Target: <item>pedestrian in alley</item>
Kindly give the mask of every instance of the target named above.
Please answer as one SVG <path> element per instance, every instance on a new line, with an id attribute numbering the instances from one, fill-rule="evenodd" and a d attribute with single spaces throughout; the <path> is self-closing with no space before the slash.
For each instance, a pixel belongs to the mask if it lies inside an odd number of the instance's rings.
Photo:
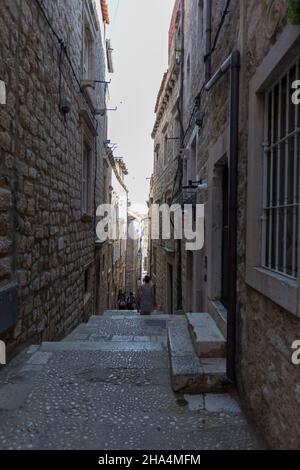
<path id="1" fill-rule="evenodd" d="M 151 281 L 150 277 L 146 275 L 143 281 L 143 285 L 139 288 L 137 298 L 138 311 L 139 311 L 141 315 L 150 315 L 153 311 L 154 310 L 156 305 L 155 294 L 155 287 Z"/>
<path id="2" fill-rule="evenodd" d="M 130 292 L 129 296 L 127 298 L 127 310 L 134 310 L 135 308 L 135 297 L 133 293 L 134 292 Z"/>
<path id="3" fill-rule="evenodd" d="M 120 290 L 119 292 L 117 302 L 119 311 L 120 310 L 126 310 L 126 298 L 124 293 Z"/>

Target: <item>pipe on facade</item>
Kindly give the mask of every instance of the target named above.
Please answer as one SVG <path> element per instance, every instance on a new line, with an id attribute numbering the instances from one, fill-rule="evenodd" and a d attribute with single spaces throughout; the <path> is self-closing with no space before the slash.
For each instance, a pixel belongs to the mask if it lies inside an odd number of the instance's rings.
<path id="1" fill-rule="evenodd" d="M 204 59 L 205 65 L 205 80 L 206 82 L 210 79 L 211 75 L 211 60 L 212 38 L 212 0 L 205 0 L 205 25 L 206 23 L 205 30 L 205 55 Z"/>
<path id="2" fill-rule="evenodd" d="M 184 125 L 183 121 L 184 99 L 184 78 L 185 46 L 185 31 L 184 27 L 185 23 L 185 0 L 181 0 L 181 72 L 180 95 L 180 104 L 179 108 L 180 114 L 181 140 L 182 144 L 184 140 Z M 182 310 L 183 306 L 182 277 L 182 249 L 181 240 L 178 240 L 177 245 L 178 260 L 177 265 L 177 310 Z M 179 157 L 178 166 L 179 164 L 180 181 L 182 181 L 183 167 L 181 157 Z"/>
<path id="3" fill-rule="evenodd" d="M 204 87 L 208 92 L 230 68 L 230 132 L 229 155 L 229 253 L 229 263 L 228 272 L 229 294 L 228 308 L 227 331 L 227 364 L 226 369 L 227 377 L 231 383 L 236 381 L 236 326 L 237 304 L 237 219 L 238 197 L 238 166 L 239 144 L 239 102 L 240 68 L 240 52 L 236 49 L 225 60 Z"/>
<path id="4" fill-rule="evenodd" d="M 236 49 L 232 54 L 230 67 L 231 71 L 230 96 L 230 150 L 229 173 L 229 280 L 229 296 L 228 307 L 229 311 L 227 327 L 227 376 L 230 381 L 235 382 L 236 376 L 236 327 L 237 305 L 237 220 L 238 198 L 238 167 L 239 145 L 239 99 L 240 77 L 240 52 Z"/>

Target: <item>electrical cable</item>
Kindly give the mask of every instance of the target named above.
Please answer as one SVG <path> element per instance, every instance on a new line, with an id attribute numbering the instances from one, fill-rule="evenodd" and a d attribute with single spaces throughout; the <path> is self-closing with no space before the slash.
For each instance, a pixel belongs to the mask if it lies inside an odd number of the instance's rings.
<path id="1" fill-rule="evenodd" d="M 62 92 L 61 94 L 62 86 L 62 61 L 63 45 L 61 44 L 59 56 L 59 110 L 61 110 L 62 100 Z"/>
<path id="2" fill-rule="evenodd" d="M 95 121 L 94 110 L 88 100 L 81 86 L 81 82 L 77 76 L 76 72 L 69 55 L 65 44 L 63 40 L 58 34 L 55 30 L 50 21 L 40 1 L 41 0 L 35 0 L 36 3 L 38 7 L 50 29 L 52 33 L 57 40 L 60 46 L 60 53 L 64 53 L 71 70 L 73 76 L 79 88 L 80 93 L 81 93 L 85 100 L 93 116 L 94 121 Z"/>
<path id="3" fill-rule="evenodd" d="M 204 82 L 198 94 L 195 99 L 195 103 L 193 108 L 191 114 L 187 128 L 184 134 L 182 142 L 182 143 L 183 148 L 185 144 L 185 140 L 190 130 L 196 110 L 200 108 L 201 104 L 201 100 L 205 87 L 205 82 Z M 226 0 L 226 4 L 221 18 L 211 50 L 208 56 L 211 56 L 216 49 L 217 43 L 227 15 L 229 11 L 229 7 L 231 2 L 231 0 Z"/>
<path id="4" fill-rule="evenodd" d="M 223 12 L 222 17 L 217 30 L 213 45 L 211 50 L 208 56 L 211 56 L 212 54 L 216 49 L 216 48 L 220 33 L 224 24 L 226 17 L 229 11 L 229 8 L 231 0 L 227 0 L 227 2 L 225 8 Z"/>

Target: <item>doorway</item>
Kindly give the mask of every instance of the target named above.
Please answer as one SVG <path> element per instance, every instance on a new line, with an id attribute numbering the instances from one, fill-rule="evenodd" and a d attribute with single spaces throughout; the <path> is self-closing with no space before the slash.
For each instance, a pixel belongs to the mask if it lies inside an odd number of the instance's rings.
<path id="1" fill-rule="evenodd" d="M 222 237 L 221 270 L 221 301 L 225 308 L 228 309 L 229 289 L 228 277 L 229 261 L 228 251 L 229 249 L 229 189 L 228 191 L 229 178 L 228 165 L 223 166 L 222 183 Z"/>
<path id="2" fill-rule="evenodd" d="M 168 312 L 166 313 L 173 315 L 174 313 L 174 309 L 173 305 L 174 303 L 173 276 L 173 267 L 169 262 L 167 265 L 167 292 L 168 300 L 167 298 Z"/>

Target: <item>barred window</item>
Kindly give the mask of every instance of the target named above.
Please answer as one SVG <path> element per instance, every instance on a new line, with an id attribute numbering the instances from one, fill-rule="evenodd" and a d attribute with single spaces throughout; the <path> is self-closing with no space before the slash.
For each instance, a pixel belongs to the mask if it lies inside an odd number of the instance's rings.
<path id="1" fill-rule="evenodd" d="M 298 59 L 280 79 L 267 91 L 265 105 L 265 119 L 266 123 L 265 130 L 264 155 L 264 209 L 262 221 L 263 225 L 263 242 L 262 261 L 264 267 L 293 278 L 298 278 L 298 242 L 299 234 L 298 225 L 299 203 L 299 163 L 300 141 L 300 106 L 294 105 L 292 101 L 292 96 L 295 91 L 292 87 L 293 82 L 300 79 L 300 60 Z"/>

